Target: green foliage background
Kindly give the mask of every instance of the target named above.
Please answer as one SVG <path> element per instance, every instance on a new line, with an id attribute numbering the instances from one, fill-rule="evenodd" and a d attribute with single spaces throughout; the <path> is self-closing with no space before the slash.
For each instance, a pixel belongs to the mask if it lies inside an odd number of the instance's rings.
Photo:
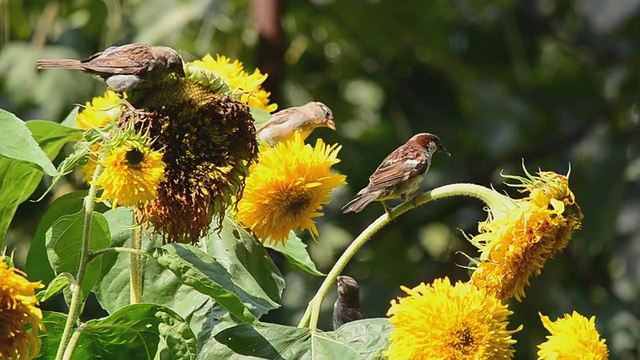
<path id="1" fill-rule="evenodd" d="M 545 335 L 537 311 L 554 318 L 575 310 L 586 316 L 596 315 L 597 328 L 607 340 L 612 359 L 640 358 L 640 187 L 640 131 L 637 104 L 640 85 L 640 3 L 629 1 L 474 1 L 312 0 L 282 2 L 281 16 L 284 40 L 281 83 L 271 89 L 281 109 L 315 99 L 332 107 L 339 131 L 319 130 L 312 135 L 343 145 L 337 170 L 347 175 L 348 186 L 338 190 L 319 222 L 319 243 L 308 242 L 309 250 L 320 271 L 326 272 L 349 242 L 383 211 L 376 203 L 359 214 L 342 215 L 339 208 L 361 187 L 384 156 L 416 132 L 437 133 L 453 157 L 436 156 L 424 189 L 455 182 L 491 184 L 517 198 L 518 193 L 503 186 L 500 172 L 519 174 L 523 158 L 528 168 L 566 173 L 571 163 L 570 184 L 584 213 L 584 224 L 565 251 L 547 264 L 539 277 L 532 280 L 523 303 L 511 302 L 513 328 L 522 323 L 525 329 L 516 334 L 517 359 L 531 359 Z M 168 45 L 178 49 L 187 62 L 215 52 L 242 60 L 250 72 L 265 55 L 258 47 L 258 33 L 250 1 L 140 1 L 13 1 L 0 2 L 0 106 L 24 119 L 62 120 L 76 104 L 82 104 L 104 91 L 104 86 L 86 75 L 68 71 L 36 71 L 35 60 L 44 57 L 84 57 L 113 44 L 133 42 Z M 400 295 L 399 285 L 411 286 L 443 276 L 467 280 L 466 259 L 458 251 L 473 255 L 475 250 L 465 241 L 459 229 L 475 235 L 478 222 L 486 216 L 479 201 L 448 198 L 410 212 L 380 232 L 359 253 L 346 272 L 359 280 L 365 313 L 372 317 L 384 317 L 391 298 Z M 263 320 L 295 326 L 322 279 L 294 269 L 278 253 L 272 253 L 286 278 L 283 307 L 266 315 Z M 23 202 L 8 231 L 7 242 L 16 252 L 17 266 L 23 266 L 29 245 L 45 208 L 56 196 L 83 186 L 79 178 L 69 177 L 41 202 Z M 329 330 L 332 295 L 326 301 L 319 327 Z M 84 318 L 104 316 L 104 312 L 89 303 Z M 51 179 L 46 176 L 33 197 L 38 198 Z M 55 299 L 43 305 L 56 309 Z"/>

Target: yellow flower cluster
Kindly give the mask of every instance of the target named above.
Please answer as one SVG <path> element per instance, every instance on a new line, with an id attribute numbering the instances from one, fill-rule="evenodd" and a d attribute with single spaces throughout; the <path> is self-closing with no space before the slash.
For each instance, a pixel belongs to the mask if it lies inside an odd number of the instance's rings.
<path id="1" fill-rule="evenodd" d="M 163 153 L 149 149 L 144 143 L 139 143 L 132 140 L 115 148 L 100 164 L 105 168 L 97 180 L 96 185 L 103 189 L 100 201 L 110 200 L 114 209 L 117 205 L 130 206 L 138 206 L 142 202 L 154 199 L 157 195 L 157 191 L 160 184 L 164 179 L 165 164 L 162 159 Z"/>
<path id="2" fill-rule="evenodd" d="M 277 104 L 269 104 L 269 99 L 270 93 L 265 91 L 261 88 L 262 84 L 266 79 L 268 75 L 261 73 L 259 69 L 255 69 L 253 73 L 249 74 L 244 71 L 243 64 L 237 60 L 232 61 L 228 58 L 222 55 L 216 55 L 215 59 L 210 54 L 206 54 L 202 60 L 197 60 L 187 64 L 207 70 L 212 72 L 221 78 L 230 87 L 232 91 L 239 91 L 241 95 L 240 101 L 252 107 L 263 109 L 268 112 L 274 112 L 277 108 Z"/>
<path id="3" fill-rule="evenodd" d="M 298 132 L 293 140 L 279 143 L 273 148 L 261 152 L 258 158 L 258 163 L 250 166 L 250 175 L 247 179 L 244 195 L 238 206 L 237 220 L 256 234 L 263 241 L 284 242 L 288 236 L 290 231 L 299 228 L 309 231 L 314 239 L 319 234 L 313 219 L 321 216 L 322 205 L 328 203 L 331 191 L 338 186 L 345 183 L 345 176 L 331 172 L 331 166 L 339 162 L 337 155 L 341 147 L 336 145 L 328 146 L 320 138 L 313 147 L 305 143 Z"/>
<path id="4" fill-rule="evenodd" d="M 546 316 L 539 314 L 544 326 L 552 334 L 547 337 L 547 341 L 539 345 L 538 357 L 542 360 L 553 360 L 557 359 L 574 360 L 582 360 L 586 359 L 595 360 L 604 360 L 608 358 L 608 350 L 604 339 L 600 339 L 600 336 L 595 327 L 595 317 L 587 318 L 574 311 L 571 315 L 567 314 L 553 322 Z"/>
<path id="5" fill-rule="evenodd" d="M 91 102 L 87 102 L 85 107 L 78 115 L 76 119 L 76 125 L 81 129 L 86 130 L 98 127 L 102 127 L 111 122 L 117 122 L 122 112 L 121 107 L 123 102 L 114 91 L 109 90 L 103 95 L 105 96 L 94 97 Z"/>
<path id="6" fill-rule="evenodd" d="M 26 279 L 26 275 L 17 269 L 8 267 L 6 261 L 0 260 L 0 359 L 32 359 L 39 354 L 41 345 L 38 333 L 44 329 L 42 311 L 37 307 L 38 303 L 34 290 L 45 287 L 39 282 L 30 282 Z"/>

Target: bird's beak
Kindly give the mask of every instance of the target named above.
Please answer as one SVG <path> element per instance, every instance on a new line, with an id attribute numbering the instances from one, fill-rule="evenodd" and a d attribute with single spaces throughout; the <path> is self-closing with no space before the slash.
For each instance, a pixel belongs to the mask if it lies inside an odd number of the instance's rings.
<path id="1" fill-rule="evenodd" d="M 329 120 L 326 124 L 327 127 L 335 131 L 336 129 L 335 122 L 331 120 Z"/>
<path id="2" fill-rule="evenodd" d="M 448 156 L 450 157 L 452 155 L 444 148 L 445 147 L 441 145 L 443 144 L 438 144 L 437 149 L 438 150 L 444 153 Z"/>

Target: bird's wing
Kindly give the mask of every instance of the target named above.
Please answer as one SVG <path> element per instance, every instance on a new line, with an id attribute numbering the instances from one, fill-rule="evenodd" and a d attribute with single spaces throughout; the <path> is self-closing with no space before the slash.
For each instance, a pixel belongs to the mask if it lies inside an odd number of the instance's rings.
<path id="1" fill-rule="evenodd" d="M 139 75 L 145 72 L 148 68 L 151 61 L 153 61 L 153 54 L 149 46 L 140 44 L 130 44 L 117 47 L 111 47 L 102 52 L 97 53 L 90 57 L 81 61 L 83 67 L 89 71 L 105 75 L 118 75 L 122 74 L 131 75 Z"/>
<path id="2" fill-rule="evenodd" d="M 424 173 L 428 167 L 428 163 L 427 154 L 423 151 L 416 152 L 413 159 L 406 158 L 407 149 L 401 147 L 390 154 L 380 165 L 369 178 L 369 183 L 368 188 L 372 190 L 393 186 L 403 182 L 413 177 L 418 174 Z"/>
<path id="3" fill-rule="evenodd" d="M 257 132 L 259 132 L 264 129 L 270 127 L 280 125 L 284 123 L 290 119 L 290 115 L 298 109 L 295 108 L 288 108 L 277 112 L 272 115 L 272 118 L 258 127 Z"/>

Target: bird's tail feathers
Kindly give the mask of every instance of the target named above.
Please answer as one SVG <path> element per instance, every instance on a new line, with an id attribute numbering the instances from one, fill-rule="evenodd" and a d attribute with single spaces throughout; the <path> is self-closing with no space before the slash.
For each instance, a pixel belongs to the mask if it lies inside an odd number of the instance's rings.
<path id="1" fill-rule="evenodd" d="M 70 59 L 41 59 L 37 61 L 38 69 L 63 69 L 82 70 L 84 69 L 81 64 L 80 60 Z"/>
<path id="2" fill-rule="evenodd" d="M 362 191 L 357 194 L 355 198 L 348 202 L 342 209 L 344 214 L 345 213 L 353 212 L 357 213 L 361 211 L 369 204 L 377 199 L 379 195 L 377 192 L 370 192 Z"/>

